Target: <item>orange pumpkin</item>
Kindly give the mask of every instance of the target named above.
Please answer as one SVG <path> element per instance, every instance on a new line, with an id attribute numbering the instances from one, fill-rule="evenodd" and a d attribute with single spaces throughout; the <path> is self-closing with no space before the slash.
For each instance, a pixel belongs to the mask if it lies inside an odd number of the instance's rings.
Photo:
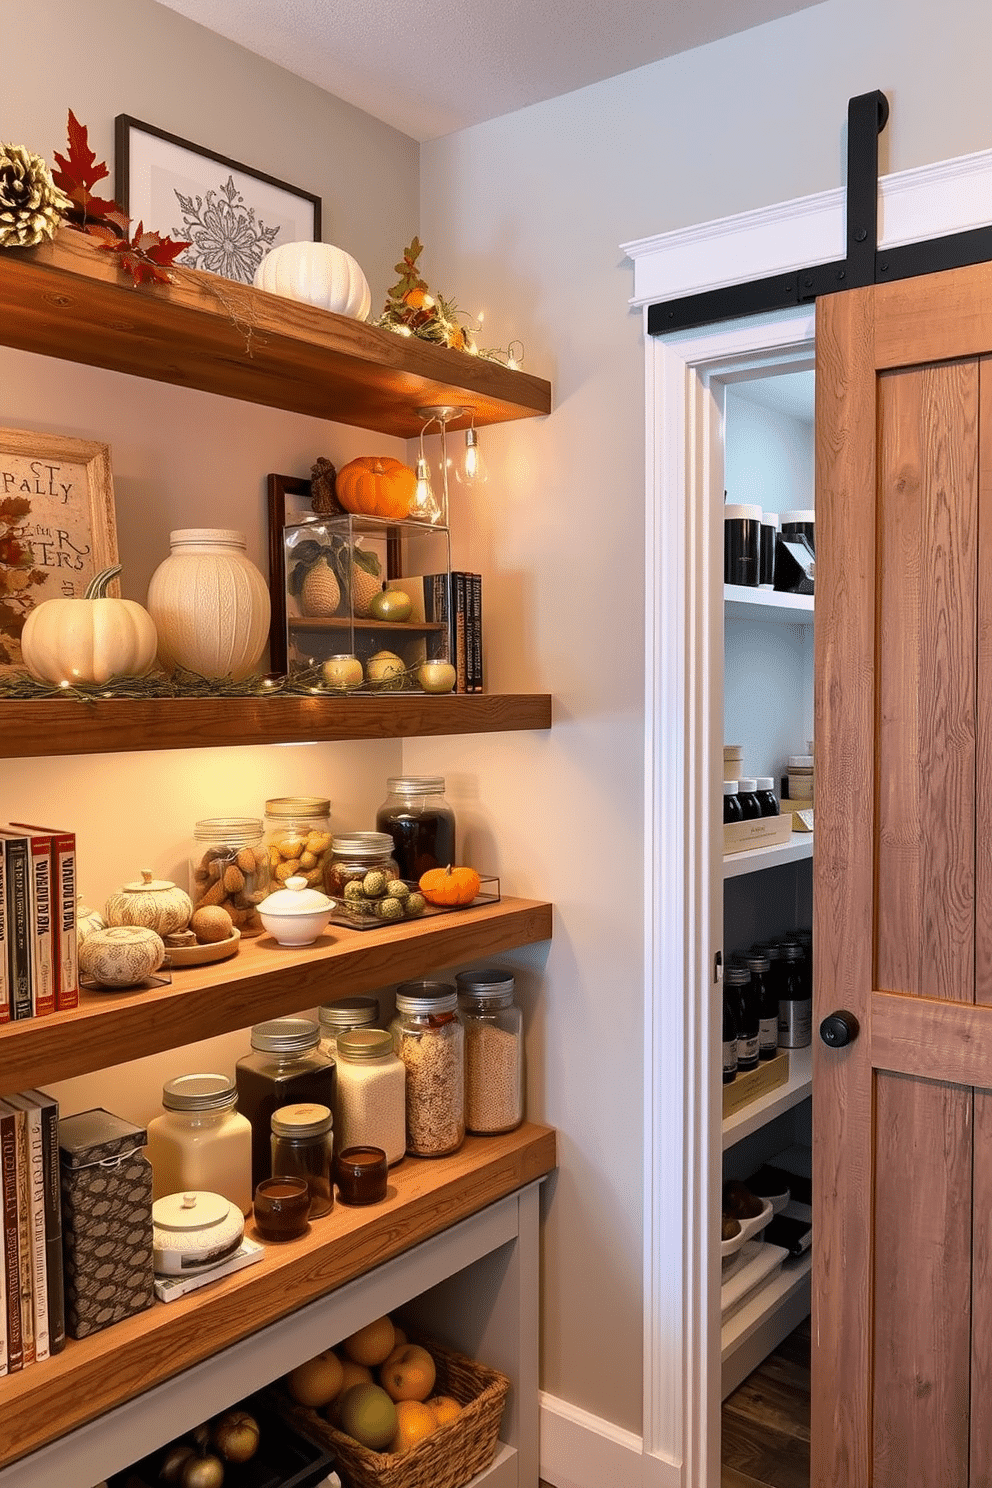
<path id="1" fill-rule="evenodd" d="M 338 500 L 345 509 L 353 514 L 370 515 L 391 519 L 402 519 L 408 515 L 416 490 L 417 478 L 413 469 L 390 457 L 365 456 L 354 459 L 337 472 L 335 489 Z"/>
<path id="2" fill-rule="evenodd" d="M 435 868 L 424 873 L 419 880 L 419 889 L 426 900 L 436 906 L 455 906 L 469 904 L 479 892 L 481 885 L 480 875 L 470 867 L 449 865 L 445 868 Z"/>

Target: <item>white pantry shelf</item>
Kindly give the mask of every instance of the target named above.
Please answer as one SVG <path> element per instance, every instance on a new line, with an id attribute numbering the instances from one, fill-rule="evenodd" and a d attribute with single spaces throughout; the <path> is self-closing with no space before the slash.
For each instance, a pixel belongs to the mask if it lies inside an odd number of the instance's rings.
<path id="1" fill-rule="evenodd" d="M 772 1120 L 801 1102 L 811 1094 L 812 1078 L 812 1045 L 802 1048 L 790 1050 L 789 1075 L 787 1082 L 755 1100 L 724 1120 L 722 1126 L 722 1144 L 724 1152 Z"/>
<path id="2" fill-rule="evenodd" d="M 722 1398 L 726 1398 L 810 1312 L 812 1253 L 808 1251 L 804 1256 L 787 1260 L 779 1271 L 721 1327 Z"/>
<path id="3" fill-rule="evenodd" d="M 725 618 L 768 620 L 785 624 L 809 624 L 813 622 L 814 606 L 814 596 L 799 595 L 752 587 L 735 585 L 724 585 Z"/>
<path id="4" fill-rule="evenodd" d="M 811 859 L 813 855 L 813 832 L 793 832 L 789 840 L 783 843 L 729 855 L 723 858 L 723 876 L 724 880 L 759 872 L 775 866 Z"/>

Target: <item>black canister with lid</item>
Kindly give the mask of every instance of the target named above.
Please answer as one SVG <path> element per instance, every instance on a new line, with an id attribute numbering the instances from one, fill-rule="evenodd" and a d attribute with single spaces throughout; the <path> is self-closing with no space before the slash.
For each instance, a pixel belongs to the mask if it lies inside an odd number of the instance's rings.
<path id="1" fill-rule="evenodd" d="M 776 547 L 779 519 L 778 514 L 764 511 L 761 518 L 759 555 L 759 587 L 774 589 Z"/>
<path id="2" fill-rule="evenodd" d="M 759 580 L 759 562 L 761 531 L 761 507 L 756 505 L 727 505 L 724 509 L 724 583 L 756 587 Z"/>
<path id="3" fill-rule="evenodd" d="M 723 820 L 724 824 L 739 822 L 743 820 L 743 813 L 737 793 L 738 785 L 737 781 L 723 781 Z"/>
<path id="4" fill-rule="evenodd" d="M 315 1021 L 302 1018 L 282 1018 L 256 1025 L 251 1031 L 251 1053 L 238 1060 L 235 1070 L 239 1109 L 252 1125 L 252 1188 L 271 1174 L 271 1119 L 273 1112 L 282 1107 L 311 1102 L 323 1105 L 333 1111 L 335 1090 L 335 1062 L 320 1049 L 320 1027 Z"/>
<path id="5" fill-rule="evenodd" d="M 801 536 L 806 538 L 815 556 L 815 511 L 808 509 L 783 512 L 780 519 L 782 536 L 793 539 Z"/>
<path id="6" fill-rule="evenodd" d="M 758 801 L 762 816 L 776 816 L 780 814 L 779 802 L 774 793 L 774 777 L 757 777 L 755 794 Z"/>

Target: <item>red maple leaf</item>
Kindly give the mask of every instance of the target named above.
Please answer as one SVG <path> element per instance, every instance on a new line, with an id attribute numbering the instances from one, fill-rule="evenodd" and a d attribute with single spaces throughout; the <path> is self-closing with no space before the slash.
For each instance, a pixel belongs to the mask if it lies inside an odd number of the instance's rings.
<path id="1" fill-rule="evenodd" d="M 74 205 L 68 220 L 82 224 L 91 218 L 101 218 L 121 210 L 115 200 L 94 196 L 91 187 L 110 174 L 105 162 L 98 162 L 88 143 L 88 128 L 79 123 L 70 108 L 68 115 L 68 152 L 66 157 L 55 151 L 54 158 L 60 169 L 52 173 L 54 181 L 66 194 Z"/>
<path id="2" fill-rule="evenodd" d="M 166 271 L 180 253 L 190 246 L 188 242 L 173 240 L 156 232 L 146 232 L 140 222 L 132 238 L 116 238 L 111 231 L 96 231 L 93 235 L 103 238 L 102 247 L 115 254 L 119 267 L 131 276 L 136 285 L 146 282 L 171 283 L 173 278 Z"/>

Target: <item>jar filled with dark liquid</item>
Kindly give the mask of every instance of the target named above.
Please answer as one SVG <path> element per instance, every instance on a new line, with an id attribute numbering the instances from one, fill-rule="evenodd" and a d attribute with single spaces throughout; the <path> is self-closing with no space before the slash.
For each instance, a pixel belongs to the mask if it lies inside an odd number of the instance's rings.
<path id="1" fill-rule="evenodd" d="M 457 862 L 455 847 L 455 816 L 444 796 L 445 783 L 442 777 L 411 776 L 388 779 L 387 784 L 389 795 L 377 811 L 376 828 L 379 832 L 388 833 L 394 843 L 394 855 L 399 867 L 399 877 L 417 883 L 424 872 L 436 867 L 446 867 Z"/>
<path id="2" fill-rule="evenodd" d="M 335 1089 L 335 1062 L 321 1050 L 319 1025 L 311 1020 L 300 1018 L 283 1018 L 256 1025 L 251 1031 L 252 1052 L 236 1062 L 236 1079 L 239 1109 L 252 1125 L 252 1189 L 271 1174 L 271 1119 L 273 1112 L 282 1107 L 313 1101 L 333 1110 Z"/>

